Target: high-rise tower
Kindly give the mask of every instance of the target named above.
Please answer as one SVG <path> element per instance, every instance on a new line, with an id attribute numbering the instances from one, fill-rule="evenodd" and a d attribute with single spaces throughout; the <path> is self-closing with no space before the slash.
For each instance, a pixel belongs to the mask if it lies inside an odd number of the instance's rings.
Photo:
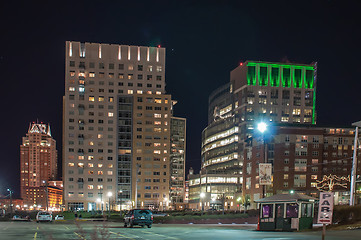
<path id="1" fill-rule="evenodd" d="M 171 96 L 165 94 L 165 49 L 160 47 L 151 47 L 75 42 L 66 42 L 66 62 L 64 106 L 63 159 L 64 193 L 65 205 L 66 209 L 80 209 L 91 210 L 112 207 L 124 208 L 139 207 L 149 207 L 160 208 L 168 205 L 169 196 L 170 158 L 170 144 Z"/>
<path id="2" fill-rule="evenodd" d="M 46 187 L 49 181 L 57 179 L 57 158 L 56 141 L 51 137 L 50 126 L 45 124 L 31 123 L 26 135 L 22 140 L 22 145 L 20 145 L 20 169 L 21 173 L 20 175 L 21 197 L 24 201 L 24 203 L 30 206 L 37 205 L 45 206 L 47 202 L 46 197 Z"/>

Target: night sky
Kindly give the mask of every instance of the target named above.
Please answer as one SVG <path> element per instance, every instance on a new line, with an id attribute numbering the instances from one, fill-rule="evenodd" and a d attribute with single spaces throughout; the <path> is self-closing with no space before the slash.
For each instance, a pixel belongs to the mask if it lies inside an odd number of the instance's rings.
<path id="1" fill-rule="evenodd" d="M 208 95 L 216 88 L 229 81 L 229 74 L 240 62 L 248 60 L 285 61 L 304 63 L 318 62 L 317 102 L 318 124 L 325 125 L 349 126 L 353 122 L 361 120 L 361 109 L 360 94 L 361 16 L 357 1 L 317 1 L 196 1 L 192 3 L 185 1 L 132 1 L 93 1 L 79 2 L 53 1 L 28 1 L 24 3 L 17 1 L 3 1 L 0 5 L 0 52 L 1 108 L 0 167 L 0 194 L 5 194 L 6 188 L 11 187 L 19 196 L 19 147 L 22 138 L 26 133 L 30 122 L 38 120 L 51 124 L 52 134 L 57 142 L 57 148 L 61 159 L 62 125 L 62 98 L 64 94 L 65 50 L 65 41 L 70 40 L 74 41 L 147 46 L 161 46 L 166 48 L 166 90 L 178 103 L 175 108 L 175 116 L 187 117 L 187 169 L 192 166 L 197 172 L 200 168 L 200 155 L 201 133 L 207 124 Z"/>

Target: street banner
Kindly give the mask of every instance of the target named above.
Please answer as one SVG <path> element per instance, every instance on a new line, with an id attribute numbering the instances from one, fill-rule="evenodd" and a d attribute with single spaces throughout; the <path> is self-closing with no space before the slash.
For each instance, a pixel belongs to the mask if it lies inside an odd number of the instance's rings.
<path id="1" fill-rule="evenodd" d="M 272 164 L 270 163 L 260 163 L 259 166 L 259 184 L 262 185 L 271 185 L 272 183 Z"/>
<path id="2" fill-rule="evenodd" d="M 318 221 L 316 222 L 323 224 L 331 224 L 332 222 L 333 209 L 334 201 L 334 193 L 330 192 L 320 192 L 319 208 L 318 215 Z"/>

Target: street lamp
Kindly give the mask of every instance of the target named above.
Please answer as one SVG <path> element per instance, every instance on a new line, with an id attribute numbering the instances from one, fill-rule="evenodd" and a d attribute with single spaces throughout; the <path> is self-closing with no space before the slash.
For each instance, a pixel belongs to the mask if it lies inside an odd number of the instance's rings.
<path id="1" fill-rule="evenodd" d="M 264 163 L 267 163 L 267 152 L 266 145 L 265 141 L 264 132 L 267 131 L 267 124 L 263 122 L 260 122 L 259 124 L 258 122 L 257 129 L 262 135 L 263 144 L 264 148 Z M 266 185 L 262 184 L 263 188 L 262 186 L 262 196 L 264 199 L 265 195 L 265 186 Z"/>
<path id="2" fill-rule="evenodd" d="M 201 192 L 203 193 L 200 193 L 201 202 L 202 206 L 202 214 L 200 215 L 203 215 L 204 209 L 204 201 L 205 193 Z"/>
<path id="3" fill-rule="evenodd" d="M 263 134 L 267 129 L 267 124 L 263 122 L 259 122 L 261 123 L 258 123 L 257 127 L 258 131 L 259 131 Z"/>
<path id="4" fill-rule="evenodd" d="M 102 199 L 101 198 L 97 198 L 97 201 L 100 205 L 101 213 L 103 216 L 103 210 Z"/>
<path id="5" fill-rule="evenodd" d="M 361 126 L 361 121 L 351 124 L 353 125 L 351 126 L 355 126 L 355 132 L 354 145 L 353 158 L 351 175 L 350 194 L 350 206 L 354 206 L 355 202 L 355 192 L 356 178 L 357 160 L 357 149 L 359 144 L 358 143 L 358 131 Z"/>
<path id="6" fill-rule="evenodd" d="M 108 215 L 110 218 L 110 199 L 112 195 L 112 192 L 108 192 L 107 195 L 109 197 L 108 210 Z"/>
<path id="7" fill-rule="evenodd" d="M 13 191 L 12 190 L 8 188 L 7 191 L 9 192 L 10 200 L 10 218 L 12 215 L 12 195 Z"/>

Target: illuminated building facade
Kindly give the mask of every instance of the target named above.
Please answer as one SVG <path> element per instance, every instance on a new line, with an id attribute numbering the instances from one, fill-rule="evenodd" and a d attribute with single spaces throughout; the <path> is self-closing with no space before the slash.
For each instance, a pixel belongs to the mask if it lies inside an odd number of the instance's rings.
<path id="1" fill-rule="evenodd" d="M 306 126 L 289 124 L 278 124 L 270 127 L 270 135 L 267 142 L 267 160 L 273 163 L 273 184 L 265 187 L 265 196 L 283 193 L 289 193 L 294 192 L 309 195 L 318 198 L 319 187 L 324 186 L 321 190 L 328 190 L 328 181 L 321 182 L 325 176 L 334 176 L 345 179 L 338 181 L 334 181 L 335 204 L 348 204 L 350 187 L 349 176 L 351 174 L 354 134 L 354 129 L 350 128 L 343 128 L 317 127 L 313 125 Z M 252 146 L 250 150 L 252 154 L 244 160 L 244 169 L 243 173 L 244 177 L 243 191 L 251 200 L 253 207 L 257 207 L 252 201 L 263 197 L 263 193 L 262 186 L 259 185 L 258 172 L 258 165 L 264 157 L 264 148 L 263 141 L 259 138 L 255 138 Z M 361 174 L 361 160 L 358 160 L 357 175 Z M 360 203 L 360 195 L 357 195 L 356 202 Z M 337 184 L 344 184 L 343 188 Z M 361 156 L 360 151 L 358 151 L 358 156 Z"/>
<path id="2" fill-rule="evenodd" d="M 270 62 L 246 61 L 232 71 L 230 75 L 230 82 L 214 91 L 209 98 L 208 125 L 202 132 L 202 168 L 199 176 L 194 174 L 190 176 L 189 182 L 190 190 L 190 207 L 192 202 L 199 204 L 202 200 L 200 198 L 200 192 L 206 193 L 203 201 L 211 207 L 230 209 L 235 208 L 235 201 L 242 193 L 244 181 L 244 158 L 251 158 L 252 140 L 258 134 L 254 127 L 260 122 L 264 122 L 268 125 L 275 123 L 289 123 L 311 125 L 316 123 L 315 103 L 316 99 L 316 82 L 317 64 L 276 63 Z M 211 184 L 206 175 L 216 174 L 219 182 Z M 198 177 L 200 182 L 199 191 L 195 190 Z M 223 179 L 226 175 L 232 179 Z M 272 163 L 272 156 L 267 159 Z M 218 183 L 219 189 L 215 189 Z M 200 180 L 204 178 L 204 183 Z"/>
<path id="3" fill-rule="evenodd" d="M 170 173 L 171 177 L 170 182 L 170 199 L 173 209 L 179 209 L 183 208 L 184 204 L 185 186 L 185 163 L 186 155 L 185 157 L 186 149 L 186 118 L 171 117 L 171 124 L 170 128 L 171 132 L 170 161 Z"/>
<path id="4" fill-rule="evenodd" d="M 165 49 L 160 47 L 150 47 L 92 43 L 66 42 L 66 68 L 64 106 L 63 158 L 64 196 L 66 209 L 73 210 L 77 209 L 92 210 L 109 207 L 109 201 L 108 194 L 111 194 L 111 205 L 118 208 L 147 207 L 159 208 L 161 204 L 169 201 L 170 155 L 170 124 L 172 103 L 171 96 L 165 94 Z"/>
<path id="5" fill-rule="evenodd" d="M 46 206 L 46 191 L 44 190 L 48 181 L 57 179 L 57 158 L 56 141 L 52 138 L 49 125 L 44 124 L 32 123 L 29 127 L 27 134 L 22 140 L 22 144 L 20 147 L 20 175 L 21 197 L 24 201 L 24 204 L 31 205 L 37 205 Z"/>

